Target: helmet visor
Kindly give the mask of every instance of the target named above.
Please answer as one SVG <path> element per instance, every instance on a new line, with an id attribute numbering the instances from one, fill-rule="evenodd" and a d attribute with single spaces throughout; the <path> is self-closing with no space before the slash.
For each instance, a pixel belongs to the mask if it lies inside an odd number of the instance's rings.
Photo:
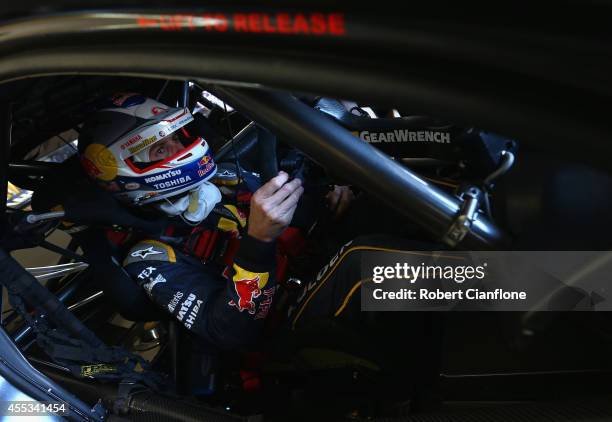
<path id="1" fill-rule="evenodd" d="M 185 127 L 178 130 L 168 135 L 142 150 L 126 159 L 127 164 L 138 173 L 143 173 L 162 166 L 166 163 L 178 158 L 185 159 L 189 157 L 188 151 L 201 142 L 203 142 L 202 138 L 190 136 Z"/>

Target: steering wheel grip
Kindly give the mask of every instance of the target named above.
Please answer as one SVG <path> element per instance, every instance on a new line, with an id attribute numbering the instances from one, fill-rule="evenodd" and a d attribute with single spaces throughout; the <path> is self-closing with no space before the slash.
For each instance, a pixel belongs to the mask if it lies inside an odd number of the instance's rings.
<path id="1" fill-rule="evenodd" d="M 265 183 L 277 175 L 279 171 L 279 167 L 277 153 L 277 139 L 273 134 L 264 128 L 258 125 L 257 128 L 258 144 L 259 148 L 258 161 L 262 183 Z"/>

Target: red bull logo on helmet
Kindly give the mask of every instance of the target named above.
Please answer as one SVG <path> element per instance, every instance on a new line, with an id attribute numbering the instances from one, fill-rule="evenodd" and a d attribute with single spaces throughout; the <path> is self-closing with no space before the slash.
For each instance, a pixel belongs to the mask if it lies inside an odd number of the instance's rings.
<path id="1" fill-rule="evenodd" d="M 199 168 L 197 172 L 200 177 L 204 177 L 214 170 L 215 166 L 214 160 L 212 158 L 209 154 L 207 154 L 202 157 L 202 159 L 198 161 L 198 166 Z"/>
<path id="2" fill-rule="evenodd" d="M 202 157 L 202 159 L 198 162 L 198 166 L 201 167 L 203 167 L 207 165 L 211 159 L 210 155 L 207 154 Z"/>
<path id="3" fill-rule="evenodd" d="M 229 305 L 235 307 L 241 312 L 246 310 L 250 314 L 256 314 L 256 303 L 254 299 L 256 299 L 262 295 L 262 290 L 267 283 L 269 277 L 269 273 L 255 273 L 247 271 L 235 264 L 234 265 L 235 273 L 233 277 L 235 291 L 238 299 L 233 299 L 228 302 Z"/>

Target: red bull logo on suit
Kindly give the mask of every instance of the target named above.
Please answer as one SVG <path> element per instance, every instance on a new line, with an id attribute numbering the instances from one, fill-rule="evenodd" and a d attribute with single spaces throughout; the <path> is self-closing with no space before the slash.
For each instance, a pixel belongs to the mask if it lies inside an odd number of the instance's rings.
<path id="1" fill-rule="evenodd" d="M 246 310 L 251 314 L 255 314 L 256 310 L 256 304 L 254 300 L 262 295 L 262 290 L 267 283 L 269 277 L 269 273 L 255 273 L 247 271 L 235 264 L 234 265 L 235 274 L 233 275 L 234 287 L 237 297 L 237 299 L 229 300 L 228 305 L 235 307 L 241 312 Z"/>

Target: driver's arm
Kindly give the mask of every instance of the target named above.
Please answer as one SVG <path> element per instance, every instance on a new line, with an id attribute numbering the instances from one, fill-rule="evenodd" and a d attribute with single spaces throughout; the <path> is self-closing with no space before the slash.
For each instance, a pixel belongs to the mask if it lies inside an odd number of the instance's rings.
<path id="1" fill-rule="evenodd" d="M 130 250 L 124 263 L 125 270 L 147 293 L 154 302 L 163 308 L 181 324 L 208 343 L 220 349 L 238 349 L 256 341 L 263 328 L 263 321 L 271 305 L 276 286 L 274 277 L 275 257 L 274 244 L 261 242 L 249 237 L 245 237 L 228 273 L 223 275 L 215 268 L 201 264 L 198 260 L 183 254 L 167 244 L 154 240 L 141 241 Z"/>
<path id="2" fill-rule="evenodd" d="M 176 251 L 170 246 L 157 241 L 143 241 L 132 248 L 124 262 L 125 269 L 149 294 L 156 303 L 165 308 L 182 324 L 209 343 L 222 349 L 237 349 L 252 343 L 259 337 L 276 288 L 274 276 L 275 258 L 275 239 L 290 222 L 302 191 L 299 181 L 288 182 L 288 175 L 281 173 L 263 186 L 253 195 L 249 218 L 248 235 L 241 240 L 241 245 L 228 274 L 220 275 L 214 269 Z"/>
<path id="3" fill-rule="evenodd" d="M 248 228 L 248 234 L 241 241 L 240 248 L 231 267 L 230 282 L 226 284 L 225 293 L 217 296 L 209 310 L 207 336 L 217 344 L 224 344 L 233 348 L 252 343 L 258 338 L 263 328 L 263 322 L 271 306 L 276 287 L 274 272 L 276 260 L 275 240 L 290 223 L 303 190 L 300 179 L 289 180 L 287 173 L 281 172 L 255 192 L 251 200 Z M 234 309 L 227 310 L 228 305 Z"/>

